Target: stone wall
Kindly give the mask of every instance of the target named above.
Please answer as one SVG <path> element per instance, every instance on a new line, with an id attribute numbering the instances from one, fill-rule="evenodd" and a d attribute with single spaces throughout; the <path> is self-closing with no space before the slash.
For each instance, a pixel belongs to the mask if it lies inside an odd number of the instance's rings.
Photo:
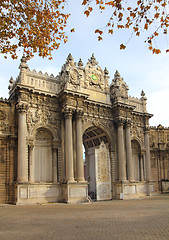
<path id="1" fill-rule="evenodd" d="M 16 180 L 16 153 L 17 141 L 15 133 L 16 129 L 15 119 L 14 114 L 15 116 L 15 106 L 5 99 L 0 99 L 0 203 L 7 203 L 14 202 L 15 195 L 14 194 L 14 180 Z"/>
<path id="2" fill-rule="evenodd" d="M 152 178 L 155 182 L 155 190 L 158 191 L 162 191 L 162 181 L 166 181 L 166 183 L 169 179 L 169 128 L 164 127 L 161 125 L 157 126 L 159 127 L 151 127 L 150 130 L 150 144 L 151 160 L 151 164 Z"/>

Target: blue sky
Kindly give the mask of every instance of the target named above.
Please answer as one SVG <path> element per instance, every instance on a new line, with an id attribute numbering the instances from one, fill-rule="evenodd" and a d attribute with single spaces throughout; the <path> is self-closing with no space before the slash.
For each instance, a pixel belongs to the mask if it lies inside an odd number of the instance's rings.
<path id="1" fill-rule="evenodd" d="M 81 1 L 77 0 L 71 1 L 69 0 L 67 8 L 72 14 L 69 20 L 67 30 L 69 39 L 66 44 L 61 44 L 60 48 L 53 52 L 53 60 L 42 59 L 36 56 L 28 62 L 29 67 L 31 70 L 35 69 L 39 71 L 51 73 L 55 75 L 59 72 L 66 59 L 68 54 L 71 52 L 76 62 L 78 62 L 80 57 L 85 65 L 93 52 L 102 69 L 107 67 L 110 77 L 110 83 L 117 69 L 129 87 L 129 95 L 140 98 L 140 94 L 142 89 L 145 91 L 147 99 L 147 111 L 155 115 L 150 121 L 150 125 L 155 126 L 161 124 L 165 126 L 169 126 L 169 113 L 168 109 L 169 95 L 169 54 L 165 53 L 166 44 L 164 41 L 164 46 L 162 49 L 162 54 L 154 55 L 149 51 L 144 43 L 144 38 L 133 37 L 128 44 L 126 50 L 119 50 L 119 45 L 126 42 L 130 36 L 129 32 L 118 31 L 113 35 L 103 35 L 104 40 L 97 42 L 97 35 L 93 32 L 96 28 L 104 26 L 109 16 L 109 11 L 107 11 L 103 14 L 96 13 L 87 18 L 83 13 L 84 7 L 80 6 Z M 22 54 L 20 53 L 18 60 L 13 60 L 9 58 L 6 61 L 1 54 L 0 57 L 0 97 L 8 97 L 8 82 L 11 76 L 15 79 L 19 73 L 19 65 Z M 75 33 L 70 33 L 69 30 L 74 27 L 75 29 Z"/>

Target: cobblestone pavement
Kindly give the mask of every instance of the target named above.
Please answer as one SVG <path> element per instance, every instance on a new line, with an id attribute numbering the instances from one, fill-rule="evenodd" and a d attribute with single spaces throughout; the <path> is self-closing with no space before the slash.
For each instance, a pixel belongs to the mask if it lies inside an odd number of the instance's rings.
<path id="1" fill-rule="evenodd" d="M 156 239 L 165 240 L 169 240 L 169 194 L 165 195 L 155 196 L 149 198 L 138 200 L 117 200 L 102 202 L 96 202 L 92 204 L 73 205 L 63 204 L 54 204 L 40 205 L 24 206 L 0 205 L 0 240 L 48 240 L 110 240 L 108 239 L 115 240 L 143 240 L 152 240 Z"/>

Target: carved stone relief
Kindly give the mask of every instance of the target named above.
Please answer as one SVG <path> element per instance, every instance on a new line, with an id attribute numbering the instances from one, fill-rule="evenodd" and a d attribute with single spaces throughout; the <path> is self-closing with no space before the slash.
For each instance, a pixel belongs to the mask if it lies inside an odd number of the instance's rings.
<path id="1" fill-rule="evenodd" d="M 54 112 L 49 110 L 49 109 L 42 106 L 38 108 L 37 109 L 31 108 L 28 110 L 27 115 L 27 119 L 26 117 L 28 131 L 30 131 L 33 126 L 34 128 L 35 124 L 39 123 L 43 126 L 48 125 L 52 126 L 52 128 L 56 129 L 58 134 L 56 135 L 60 136 L 60 116 L 58 112 Z"/>
<path id="2" fill-rule="evenodd" d="M 0 131 L 6 133 L 4 132 L 9 132 L 9 124 L 4 122 L 0 122 Z"/>
<path id="3" fill-rule="evenodd" d="M 5 111 L 1 110 L 0 111 L 0 120 L 5 120 L 6 119 L 6 115 Z"/>
<path id="4" fill-rule="evenodd" d="M 97 200 L 106 200 L 111 199 L 111 186 L 110 167 L 110 162 L 109 151 L 106 147 L 106 145 L 102 142 L 99 148 L 95 150 L 96 156 L 96 178 Z"/>

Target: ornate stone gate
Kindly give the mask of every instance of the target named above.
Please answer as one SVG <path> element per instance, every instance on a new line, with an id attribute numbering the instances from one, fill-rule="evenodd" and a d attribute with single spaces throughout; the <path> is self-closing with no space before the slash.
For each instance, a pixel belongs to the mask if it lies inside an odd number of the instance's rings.
<path id="1" fill-rule="evenodd" d="M 15 111 L 13 115 L 16 120 L 14 127 L 18 137 L 18 145 L 17 158 L 14 159 L 14 165 L 17 169 L 17 175 L 15 168 L 14 186 L 16 191 L 15 200 L 18 204 L 49 202 L 86 202 L 89 194 L 93 198 L 99 200 L 134 198 L 144 195 L 149 195 L 153 190 L 153 183 L 151 179 L 149 137 L 149 118 L 153 115 L 146 113 L 146 99 L 143 90 L 139 99 L 128 96 L 128 87 L 117 70 L 115 74 L 110 86 L 109 85 L 109 73 L 107 69 L 102 70 L 93 54 L 84 68 L 81 58 L 77 65 L 70 53 L 58 76 L 49 75 L 46 73 L 30 71 L 24 56 L 21 60 L 20 69 L 20 74 L 16 80 L 11 79 L 9 89 L 9 101 L 14 107 Z M 82 144 L 84 144 L 86 155 L 84 162 Z"/>

